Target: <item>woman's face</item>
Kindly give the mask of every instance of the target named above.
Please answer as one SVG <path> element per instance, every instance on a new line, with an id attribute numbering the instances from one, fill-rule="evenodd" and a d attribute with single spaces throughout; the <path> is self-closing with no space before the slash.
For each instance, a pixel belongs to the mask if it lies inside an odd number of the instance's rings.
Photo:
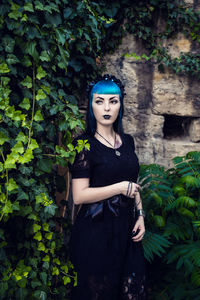
<path id="1" fill-rule="evenodd" d="M 102 125 L 110 125 L 114 123 L 118 116 L 120 108 L 120 96 L 117 94 L 93 94 L 93 98 L 92 105 L 93 113 L 96 119 L 97 123 L 101 124 Z"/>

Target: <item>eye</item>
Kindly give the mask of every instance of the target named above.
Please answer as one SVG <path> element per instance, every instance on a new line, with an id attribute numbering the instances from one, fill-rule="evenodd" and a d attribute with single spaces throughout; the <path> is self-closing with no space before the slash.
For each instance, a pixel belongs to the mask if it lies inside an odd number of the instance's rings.
<path id="1" fill-rule="evenodd" d="M 96 100 L 95 103 L 100 104 L 104 103 L 103 102 L 102 100 Z"/>
<path id="2" fill-rule="evenodd" d="M 112 100 L 111 101 L 112 104 L 117 104 L 118 102 L 118 100 L 114 99 Z"/>

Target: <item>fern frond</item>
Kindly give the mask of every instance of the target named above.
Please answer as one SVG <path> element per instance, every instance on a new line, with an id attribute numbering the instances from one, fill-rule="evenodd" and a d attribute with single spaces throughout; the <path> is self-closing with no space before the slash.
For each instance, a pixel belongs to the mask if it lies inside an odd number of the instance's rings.
<path id="1" fill-rule="evenodd" d="M 191 222 L 193 223 L 194 227 L 196 227 L 200 228 L 200 220 L 199 221 L 195 221 Z"/>
<path id="2" fill-rule="evenodd" d="M 191 219 L 194 219 L 195 215 L 188 209 L 184 207 L 181 207 L 178 209 L 177 210 L 178 213 Z"/>
<path id="3" fill-rule="evenodd" d="M 195 269 L 197 270 L 194 270 L 191 276 L 191 281 L 196 287 L 200 287 L 200 269 Z"/>
<path id="4" fill-rule="evenodd" d="M 175 165 L 181 163 L 183 160 L 184 156 L 179 156 L 175 157 L 171 160 L 173 161 Z"/>
<path id="5" fill-rule="evenodd" d="M 186 175 L 188 176 L 183 176 L 180 180 L 180 182 L 186 184 L 187 189 L 188 187 L 192 187 L 199 188 L 200 186 L 200 179 L 190 175 Z"/>
<path id="6" fill-rule="evenodd" d="M 188 165 L 176 173 L 180 174 L 184 174 L 184 173 L 193 175 L 193 172 L 191 172 L 191 167 L 188 166 Z"/>
<path id="7" fill-rule="evenodd" d="M 186 158 L 195 160 L 195 161 L 199 162 L 200 165 L 200 152 L 198 151 L 191 151 L 186 154 Z"/>
<path id="8" fill-rule="evenodd" d="M 180 240 L 185 240 L 187 238 L 187 234 L 182 229 L 180 225 L 175 223 L 176 222 L 168 222 L 165 227 L 165 230 L 163 234 L 164 237 L 168 237 L 170 236 L 174 237 L 177 241 Z"/>
<path id="9" fill-rule="evenodd" d="M 197 206 L 197 202 L 192 198 L 188 196 L 181 196 L 177 198 L 175 202 L 176 202 L 178 208 L 179 207 L 195 207 Z"/>
<path id="10" fill-rule="evenodd" d="M 168 239 L 158 234 L 150 232 L 151 231 L 146 231 L 145 236 L 145 237 L 142 242 L 144 249 L 144 255 L 146 259 L 150 262 L 153 260 L 154 255 L 162 256 L 162 254 L 166 252 L 165 249 L 171 245 L 171 242 L 168 241 Z"/>

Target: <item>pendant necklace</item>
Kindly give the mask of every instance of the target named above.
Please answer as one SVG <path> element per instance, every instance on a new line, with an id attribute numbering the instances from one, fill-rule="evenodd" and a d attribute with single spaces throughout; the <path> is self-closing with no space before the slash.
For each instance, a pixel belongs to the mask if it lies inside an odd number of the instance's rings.
<path id="1" fill-rule="evenodd" d="M 100 133 L 96 131 L 96 133 L 102 137 L 108 144 L 110 144 L 115 151 L 115 153 L 118 157 L 119 156 L 121 155 L 120 151 L 119 151 L 115 148 L 116 140 L 116 134 L 115 132 L 114 146 L 113 148 L 113 146 L 108 140 L 103 137 Z"/>

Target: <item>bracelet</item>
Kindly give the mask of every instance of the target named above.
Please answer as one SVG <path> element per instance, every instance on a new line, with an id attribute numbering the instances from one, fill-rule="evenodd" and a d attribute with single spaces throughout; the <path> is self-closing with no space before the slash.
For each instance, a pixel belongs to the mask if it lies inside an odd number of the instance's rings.
<path id="1" fill-rule="evenodd" d="M 136 208 L 141 202 L 141 200 L 135 203 L 136 204 Z"/>
<path id="2" fill-rule="evenodd" d="M 137 217 L 141 216 L 145 218 L 145 213 L 143 209 L 138 209 L 137 212 Z"/>
<path id="3" fill-rule="evenodd" d="M 132 191 L 132 183 L 133 182 L 129 181 L 127 191 L 126 196 L 129 197 Z"/>
<path id="4" fill-rule="evenodd" d="M 129 197 L 131 195 L 132 191 L 132 182 L 130 180 L 130 188 Z"/>
<path id="5" fill-rule="evenodd" d="M 126 195 L 128 197 L 130 185 L 130 181 L 129 181 L 127 190 Z"/>

